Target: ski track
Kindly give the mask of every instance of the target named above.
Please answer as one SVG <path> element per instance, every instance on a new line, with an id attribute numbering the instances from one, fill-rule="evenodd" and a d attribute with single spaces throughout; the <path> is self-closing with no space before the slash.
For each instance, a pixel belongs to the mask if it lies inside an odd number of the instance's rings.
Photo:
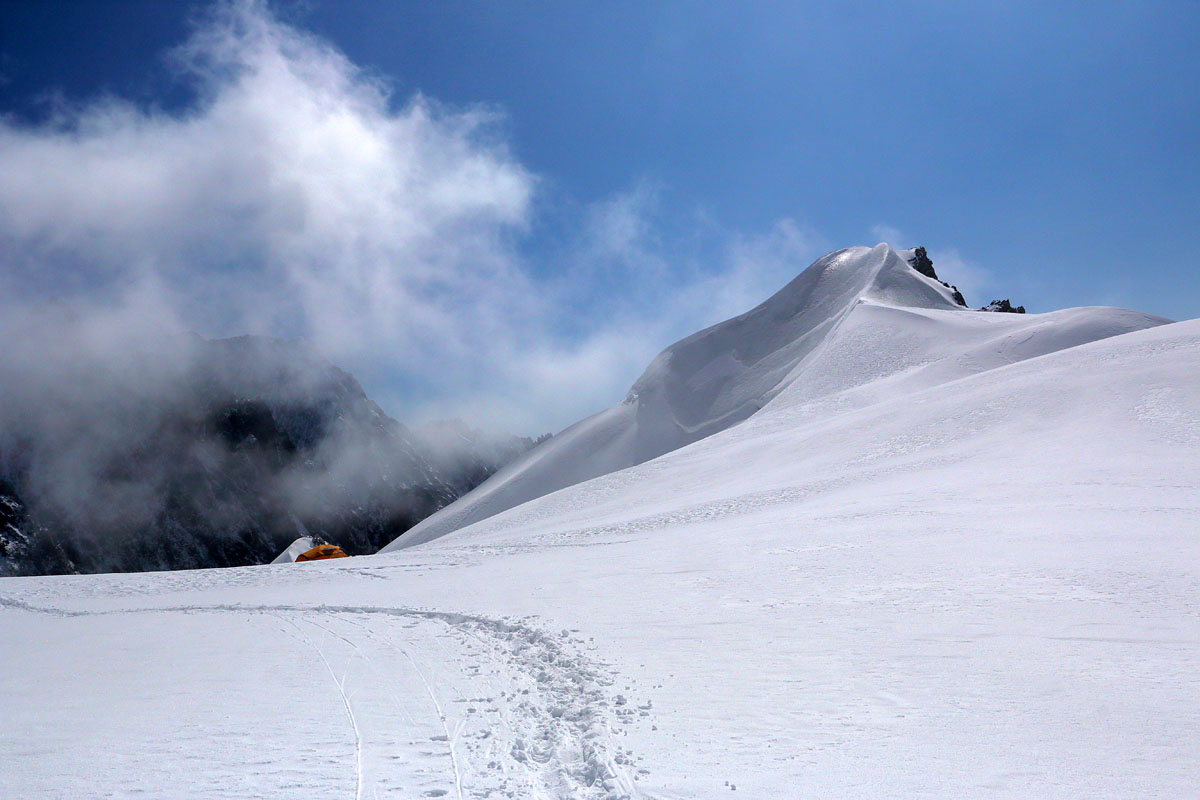
<path id="1" fill-rule="evenodd" d="M 356 772 L 356 783 L 355 796 L 356 800 L 362 800 L 363 766 L 362 760 L 363 744 L 362 735 L 349 698 L 345 691 L 345 675 L 339 680 L 322 647 L 305 634 L 296 623 L 274 613 L 273 616 L 282 620 L 293 626 L 305 642 L 312 646 L 327 670 L 336 687 L 353 731 L 355 742 Z"/>
<path id="2" fill-rule="evenodd" d="M 332 681 L 354 737 L 354 799 L 384 796 L 402 786 L 407 796 L 473 798 L 491 797 L 590 800 L 645 797 L 630 776 L 636 760 L 614 742 L 622 724 L 642 722 L 622 695 L 610 699 L 605 691 L 615 682 L 604 667 L 581 654 L 581 644 L 565 630 L 555 636 L 532 626 L 529 619 L 493 619 L 469 614 L 393 607 L 220 604 L 82 611 L 37 606 L 0 595 L 0 608 L 63 617 L 174 613 L 271 616 L 293 629 L 293 639 L 312 651 Z M 446 746 L 448 771 L 411 766 L 439 744 Z M 306 625 L 323 632 L 315 638 L 303 629 Z M 436 725 L 434 736 L 420 733 Z M 415 708 L 423 695 L 426 709 Z"/>
<path id="3" fill-rule="evenodd" d="M 462 800 L 462 773 L 455 748 L 457 733 L 453 736 L 450 734 L 445 713 L 431 684 L 407 648 L 395 644 L 391 641 L 377 636 L 369 627 L 358 625 L 369 638 L 383 641 L 392 649 L 404 656 L 421 682 L 434 708 L 447 743 L 448 752 L 454 775 L 455 788 L 457 797 Z M 358 645 L 351 643 L 358 651 Z"/>

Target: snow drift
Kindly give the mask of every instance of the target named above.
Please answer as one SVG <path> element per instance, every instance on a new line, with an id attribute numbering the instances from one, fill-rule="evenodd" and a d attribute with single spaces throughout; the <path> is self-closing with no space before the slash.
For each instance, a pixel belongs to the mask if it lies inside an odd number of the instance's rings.
<path id="1" fill-rule="evenodd" d="M 867 403 L 1080 344 L 1168 322 L 1162 318 L 1114 308 L 1082 308 L 1037 315 L 979 314 L 957 304 L 952 289 L 909 266 L 913 253 L 881 245 L 840 250 L 820 258 L 775 295 L 747 313 L 687 337 L 664 350 L 635 383 L 623 402 L 573 425 L 390 543 L 382 552 L 424 543 L 550 492 L 644 462 L 718 432 L 751 417 L 789 387 L 808 401 L 868 384 L 873 387 L 841 402 Z"/>

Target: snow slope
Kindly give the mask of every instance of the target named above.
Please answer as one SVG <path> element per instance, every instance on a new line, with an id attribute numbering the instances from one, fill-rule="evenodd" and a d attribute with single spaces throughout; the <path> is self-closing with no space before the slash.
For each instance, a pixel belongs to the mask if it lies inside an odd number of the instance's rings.
<path id="1" fill-rule="evenodd" d="M 379 556 L 216 571 L 0 580 L 0 796 L 600 798 L 831 797 L 1079 798 L 1191 796 L 1200 778 L 1200 321 L 1163 325 L 1059 350 L 1114 315 L 1087 309 L 1013 320 L 865 298 L 840 323 L 840 332 L 790 367 L 773 399 L 749 419 L 658 458 L 554 492 L 423 545 Z M 961 324 L 963 346 L 931 360 L 922 346 Z M 893 343 L 872 333 L 902 319 Z"/>
<path id="2" fill-rule="evenodd" d="M 646 461 L 734 425 L 756 413 L 783 389 L 795 383 L 809 399 L 924 366 L 918 373 L 879 387 L 882 393 L 910 390 L 1082 343 L 1162 323 L 1168 320 L 1119 309 L 1087 308 L 1040 315 L 982 314 L 968 311 L 953 301 L 951 290 L 908 266 L 913 251 L 897 251 L 882 243 L 873 248 L 851 248 L 824 255 L 771 298 L 749 312 L 688 337 L 666 349 L 640 377 L 622 403 L 577 423 L 402 535 L 382 552 L 423 543 L 532 499 L 576 483 Z"/>

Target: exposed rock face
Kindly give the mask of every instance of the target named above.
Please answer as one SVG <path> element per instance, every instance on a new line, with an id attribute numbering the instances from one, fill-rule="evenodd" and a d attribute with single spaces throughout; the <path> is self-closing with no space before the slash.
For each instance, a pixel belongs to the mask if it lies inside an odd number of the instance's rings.
<path id="1" fill-rule="evenodd" d="M 913 256 L 909 261 L 909 263 L 918 273 L 938 281 L 938 277 L 933 267 L 933 262 L 928 256 L 925 247 L 916 247 Z"/>
<path id="2" fill-rule="evenodd" d="M 24 506 L 15 488 L 5 481 L 0 480 L 0 575 L 4 574 L 3 568 L 5 564 L 23 562 L 29 560 L 30 538 Z"/>
<path id="3" fill-rule="evenodd" d="M 1024 314 L 1026 311 L 1024 306 L 1019 306 L 1013 307 L 1007 298 L 1002 300 L 994 300 L 989 304 L 979 309 L 979 311 L 1005 313 L 1015 313 Z"/>
<path id="4" fill-rule="evenodd" d="M 916 247 L 913 251 L 913 255 L 909 262 L 910 266 L 919 273 L 927 277 L 938 281 L 944 286 L 952 290 L 952 298 L 959 305 L 965 307 L 967 305 L 963 296 L 956 286 L 951 285 L 945 281 L 939 279 L 934 269 L 932 261 L 924 247 Z"/>
<path id="5" fill-rule="evenodd" d="M 0 433 L 0 574 L 33 574 L 193 568 L 267 563 L 299 535 L 320 536 L 353 555 L 370 553 L 472 488 L 533 443 L 513 436 L 484 446 L 481 433 L 465 438 L 452 453 L 434 452 L 436 442 L 420 437 L 382 412 L 351 376 L 291 343 L 254 337 L 192 342 L 191 358 L 165 391 L 159 387 L 151 400 L 142 396 L 71 408 L 54 418 L 69 418 L 70 436 L 54 436 L 60 425 Z M 74 464 L 77 472 L 68 478 L 60 467 Z"/>

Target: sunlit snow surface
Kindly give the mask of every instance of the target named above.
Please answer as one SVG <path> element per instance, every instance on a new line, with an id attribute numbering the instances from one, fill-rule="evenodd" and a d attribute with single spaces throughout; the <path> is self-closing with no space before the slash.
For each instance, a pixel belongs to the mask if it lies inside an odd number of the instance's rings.
<path id="1" fill-rule="evenodd" d="M 1111 310 L 1084 309 L 1022 318 L 897 305 L 867 296 L 804 361 L 804 369 L 750 419 L 665 456 L 545 496 L 421 546 L 381 556 L 235 570 L 0 580 L 0 797 L 544 798 L 885 797 L 1189 797 L 1200 783 L 1200 320 L 1123 333 Z M 1049 337 L 1067 349 L 1032 358 L 1024 350 Z M 1102 341 L 1069 346 L 1096 336 L 1099 323 L 1116 325 Z"/>
<path id="2" fill-rule="evenodd" d="M 837 403 L 884 399 L 1071 346 L 1160 324 L 1168 320 L 1121 309 L 1094 306 L 1038 315 L 969 312 L 951 300 L 951 289 L 914 271 L 906 260 L 912 253 L 881 244 L 873 248 L 853 247 L 827 254 L 757 308 L 679 341 L 661 353 L 632 387 L 625 401 L 574 425 L 528 453 L 459 500 L 425 520 L 390 545 L 384 551 L 427 542 L 552 491 L 648 460 L 740 423 L 789 388 L 799 393 L 791 402 L 827 397 Z M 839 393 L 857 387 L 865 388 L 847 398 Z M 824 415 L 831 408 L 826 404 L 811 409 Z"/>

